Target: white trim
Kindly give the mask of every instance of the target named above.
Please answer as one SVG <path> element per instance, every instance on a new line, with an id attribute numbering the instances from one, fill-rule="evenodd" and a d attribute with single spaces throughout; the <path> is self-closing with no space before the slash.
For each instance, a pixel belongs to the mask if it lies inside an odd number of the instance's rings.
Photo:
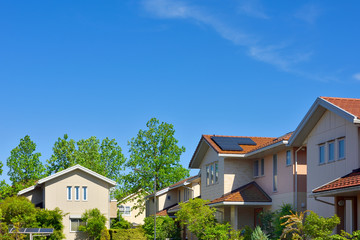
<path id="1" fill-rule="evenodd" d="M 49 176 L 39 180 L 36 185 L 33 186 L 25 189 L 19 192 L 18 191 L 18 195 L 21 195 L 34 189 L 35 189 L 36 186 L 41 184 L 58 177 L 68 173 L 75 170 L 81 170 L 87 173 L 104 181 L 108 183 L 113 187 L 116 186 L 116 182 L 91 170 L 82 166 L 78 164 L 76 165 L 61 171 Z"/>
<path id="2" fill-rule="evenodd" d="M 76 217 L 77 218 L 73 217 L 74 218 L 70 217 L 69 220 L 69 224 L 70 222 L 69 227 L 69 231 L 70 233 L 83 232 L 78 230 L 76 231 L 72 231 L 71 228 L 71 220 L 74 219 L 75 220 L 76 218 L 79 222 L 79 225 L 80 227 L 81 215 L 80 218 Z"/>
<path id="3" fill-rule="evenodd" d="M 236 206 L 259 206 L 264 205 L 268 206 L 272 205 L 272 202 L 220 202 L 218 203 L 208 204 L 208 206 L 231 206 L 229 205 Z"/>

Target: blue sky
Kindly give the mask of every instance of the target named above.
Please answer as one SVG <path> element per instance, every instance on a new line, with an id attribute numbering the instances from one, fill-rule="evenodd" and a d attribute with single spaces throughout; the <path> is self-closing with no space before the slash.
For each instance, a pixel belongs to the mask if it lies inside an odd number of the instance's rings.
<path id="1" fill-rule="evenodd" d="M 128 156 L 127 141 L 139 131 L 151 117 L 174 124 L 179 144 L 187 148 L 181 159 L 182 163 L 186 168 L 202 134 L 214 134 L 276 137 L 295 129 L 317 96 L 350 97 L 359 98 L 360 82 L 360 35 L 356 25 L 360 22 L 359 1 L 284 1 L 236 0 L 211 0 L 183 1 L 177 0 L 65 1 L 10 1 L 0 0 L 0 159 L 5 164 L 12 148 L 18 145 L 20 139 L 28 134 L 35 141 L 44 161 L 50 157 L 53 143 L 65 133 L 76 140 L 93 136 L 115 138 Z M 7 179 L 6 173 L 8 169 L 4 166 L 4 172 L 0 179 Z"/>

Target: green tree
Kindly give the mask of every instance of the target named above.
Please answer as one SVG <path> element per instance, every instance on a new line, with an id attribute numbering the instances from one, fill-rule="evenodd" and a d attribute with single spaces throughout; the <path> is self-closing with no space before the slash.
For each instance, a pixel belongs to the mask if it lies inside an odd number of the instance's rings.
<path id="1" fill-rule="evenodd" d="M 86 224 L 84 225 L 79 226 L 79 230 L 82 231 L 86 232 L 92 239 L 99 240 L 101 236 L 101 232 L 105 229 L 106 229 L 105 222 L 106 224 L 106 217 L 102 214 L 101 213 L 99 209 L 95 208 L 90 210 L 86 210 L 81 219 Z"/>
<path id="2" fill-rule="evenodd" d="M 180 232 L 174 220 L 168 216 L 158 216 L 156 220 L 157 225 L 156 230 L 156 235 L 157 239 L 181 239 L 180 236 Z M 144 225 L 142 226 L 145 232 L 147 239 L 154 239 L 154 218 L 155 217 L 151 216 L 144 219 Z"/>
<path id="3" fill-rule="evenodd" d="M 2 175 L 3 169 L 2 171 L 3 164 L 4 163 L 0 162 L 0 176 Z"/>
<path id="4" fill-rule="evenodd" d="M 117 198 L 120 199 L 131 193 L 138 192 L 137 197 L 137 202 L 134 207 L 139 209 L 141 214 L 144 209 L 144 196 L 153 191 L 154 185 L 154 174 L 156 177 L 156 189 L 164 188 L 189 176 L 189 170 L 185 169 L 180 163 L 180 156 L 186 149 L 178 146 L 178 140 L 174 137 L 175 131 L 173 125 L 164 122 L 160 123 L 156 118 L 152 118 L 146 123 L 147 129 L 145 130 L 140 130 L 135 138 L 133 138 L 128 142 L 130 155 L 130 158 L 125 165 L 133 170 L 138 169 L 141 171 L 133 171 L 126 175 L 125 179 L 127 183 L 125 188 L 118 194 Z"/>
<path id="5" fill-rule="evenodd" d="M 48 237 L 46 239 L 50 240 L 54 240 L 65 239 L 65 235 L 63 234 L 63 230 L 64 226 L 62 222 L 63 217 L 66 215 L 58 208 L 53 209 L 55 210 L 41 209 L 37 209 L 36 216 L 37 227 L 46 228 L 54 228 L 54 233 L 52 234 Z"/>
<path id="6" fill-rule="evenodd" d="M 11 155 L 7 160 L 7 165 L 9 168 L 8 174 L 13 185 L 20 183 L 23 184 L 27 184 L 28 182 L 32 182 L 31 184 L 42 177 L 44 172 L 44 167 L 39 158 L 42 154 L 35 152 L 36 148 L 36 145 L 27 134 L 23 139 L 20 140 L 20 144 L 15 148 L 11 151 Z"/>
<path id="7" fill-rule="evenodd" d="M 10 197 L 5 199 L 0 206 L 1 211 L 3 216 L 3 220 L 7 225 L 11 224 L 18 223 L 20 227 L 35 227 L 37 226 L 36 219 L 36 209 L 35 207 L 27 198 L 23 197 L 13 196 L 15 197 Z"/>
<path id="8" fill-rule="evenodd" d="M 121 174 L 119 174 L 124 168 L 125 158 L 120 147 L 117 143 L 115 139 L 106 138 L 101 141 L 93 136 L 87 139 L 82 139 L 76 142 L 72 139 L 68 139 L 68 135 L 66 133 L 63 139 L 59 138 L 55 143 L 53 149 L 53 153 L 51 157 L 47 162 L 47 172 L 49 175 L 65 169 L 77 164 L 79 164 L 109 178 L 119 183 L 121 182 Z"/>
<path id="9" fill-rule="evenodd" d="M 209 201 L 198 198 L 194 198 L 196 199 L 191 199 L 187 202 L 180 203 L 180 210 L 175 214 L 181 226 L 186 226 L 189 231 L 194 234 L 199 239 L 206 240 L 215 239 L 217 240 L 228 239 L 228 235 L 231 229 L 230 224 L 221 224 L 217 223 L 214 214 L 216 210 L 215 208 L 211 208 L 206 205 Z"/>

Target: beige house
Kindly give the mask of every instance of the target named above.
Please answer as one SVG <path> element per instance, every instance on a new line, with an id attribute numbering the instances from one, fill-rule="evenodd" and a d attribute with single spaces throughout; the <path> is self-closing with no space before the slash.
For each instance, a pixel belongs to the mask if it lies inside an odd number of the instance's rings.
<path id="1" fill-rule="evenodd" d="M 47 177 L 39 180 L 36 185 L 27 188 L 19 192 L 18 195 L 27 197 L 35 206 L 48 209 L 54 209 L 57 207 L 67 214 L 63 219 L 64 229 L 64 233 L 67 239 L 80 239 L 84 238 L 84 234 L 78 231 L 79 224 L 81 224 L 80 219 L 85 210 L 97 208 L 105 215 L 108 220 L 106 224 L 109 229 L 110 219 L 116 217 L 116 212 L 111 208 L 110 195 L 110 189 L 116 185 L 116 182 L 86 168 L 79 165 L 74 166 Z"/>
<path id="2" fill-rule="evenodd" d="M 201 199 L 211 200 L 210 205 L 217 208 L 217 217 L 220 222 L 225 221 L 229 222 L 235 230 L 247 225 L 254 226 L 258 224 L 258 214 L 262 211 L 268 209 L 274 210 L 287 203 L 297 206 L 298 210 L 306 210 L 306 149 L 296 152 L 294 148 L 287 145 L 291 133 L 277 138 L 204 135 L 202 136 L 188 167 L 194 169 L 200 169 L 201 181 Z"/>
<path id="3" fill-rule="evenodd" d="M 196 175 L 180 181 L 166 188 L 160 190 L 156 192 L 156 204 L 157 216 L 163 216 L 168 215 L 172 218 L 177 210 L 176 206 L 178 206 L 178 203 L 187 201 L 190 199 L 195 198 L 200 196 L 200 176 Z M 154 215 L 154 194 L 146 196 L 146 216 Z"/>
<path id="4" fill-rule="evenodd" d="M 319 97 L 314 103 L 297 128 L 290 140 L 290 145 L 297 148 L 306 147 L 307 151 L 308 180 L 307 183 L 308 209 L 313 211 L 324 217 L 328 217 L 336 214 L 342 219 L 337 231 L 343 229 L 349 232 L 360 228 L 360 208 L 359 210 L 360 199 L 360 99 L 324 97 Z"/>
<path id="5" fill-rule="evenodd" d="M 120 200 L 117 204 L 118 206 L 119 212 L 125 220 L 129 221 L 133 226 L 144 225 L 145 211 L 141 213 L 140 213 L 139 209 L 135 209 L 134 207 L 138 200 L 137 198 L 139 194 L 135 193 L 134 193 Z"/>

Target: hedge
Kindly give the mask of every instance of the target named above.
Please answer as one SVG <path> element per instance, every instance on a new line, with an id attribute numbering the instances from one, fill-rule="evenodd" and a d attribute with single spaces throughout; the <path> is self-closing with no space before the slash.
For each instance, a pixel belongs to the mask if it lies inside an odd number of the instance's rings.
<path id="1" fill-rule="evenodd" d="M 146 240 L 145 234 L 143 229 L 141 228 L 135 228 L 133 229 L 110 229 L 109 231 L 111 240 L 133 240 L 131 239 L 138 240 Z"/>

